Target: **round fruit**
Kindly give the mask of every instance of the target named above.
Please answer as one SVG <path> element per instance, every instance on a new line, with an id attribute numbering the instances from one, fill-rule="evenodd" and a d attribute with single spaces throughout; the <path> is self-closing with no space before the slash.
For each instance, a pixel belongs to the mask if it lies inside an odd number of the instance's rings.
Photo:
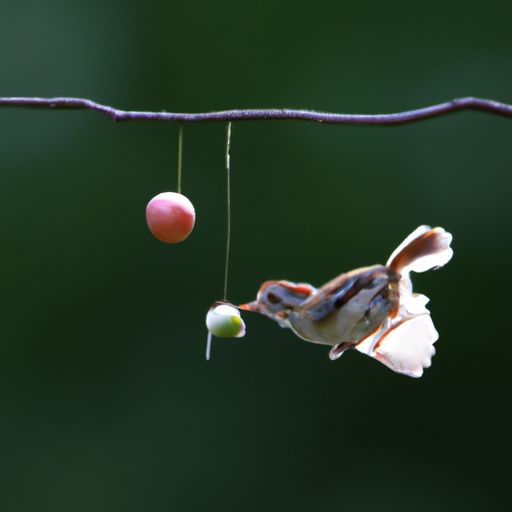
<path id="1" fill-rule="evenodd" d="M 195 210 L 193 205 L 188 198 L 181 194 L 173 192 L 165 192 L 159 194 L 151 199 L 147 205 L 146 210 L 146 218 L 147 224 L 152 234 L 159 240 L 165 243 L 173 244 L 181 242 L 189 236 L 193 229 L 195 221 Z"/>
<path id="2" fill-rule="evenodd" d="M 245 334 L 245 324 L 241 318 L 240 313 L 236 308 L 230 305 L 221 303 L 222 304 L 214 304 L 207 313 L 206 324 L 209 331 L 214 335 L 218 337 L 243 337 Z"/>

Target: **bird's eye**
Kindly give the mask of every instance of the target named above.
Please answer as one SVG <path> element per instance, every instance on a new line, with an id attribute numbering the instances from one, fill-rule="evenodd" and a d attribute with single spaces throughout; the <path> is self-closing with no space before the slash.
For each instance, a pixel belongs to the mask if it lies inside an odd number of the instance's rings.
<path id="1" fill-rule="evenodd" d="M 268 293 L 267 296 L 268 301 L 272 304 L 276 304 L 281 302 L 281 300 L 276 294 L 272 293 Z"/>

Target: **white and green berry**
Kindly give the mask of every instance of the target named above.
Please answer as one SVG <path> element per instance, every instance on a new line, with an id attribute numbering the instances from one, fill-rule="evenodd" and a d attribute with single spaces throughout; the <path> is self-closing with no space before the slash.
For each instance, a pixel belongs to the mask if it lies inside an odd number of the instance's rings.
<path id="1" fill-rule="evenodd" d="M 245 325 L 241 317 L 239 310 L 233 306 L 226 304 L 216 304 L 211 307 L 206 316 L 206 325 L 208 329 L 214 336 L 227 338 L 242 337 L 245 335 Z"/>

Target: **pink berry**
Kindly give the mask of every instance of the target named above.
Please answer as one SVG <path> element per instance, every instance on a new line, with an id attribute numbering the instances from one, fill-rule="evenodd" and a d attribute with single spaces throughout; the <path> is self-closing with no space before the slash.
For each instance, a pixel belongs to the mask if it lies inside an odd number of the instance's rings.
<path id="1" fill-rule="evenodd" d="M 146 216 L 147 224 L 152 234 L 160 241 L 171 244 L 180 242 L 186 239 L 190 234 L 194 226 L 195 220 L 195 211 L 194 207 L 188 198 L 181 194 L 172 192 L 165 192 L 157 195 L 150 200 L 146 208 Z"/>

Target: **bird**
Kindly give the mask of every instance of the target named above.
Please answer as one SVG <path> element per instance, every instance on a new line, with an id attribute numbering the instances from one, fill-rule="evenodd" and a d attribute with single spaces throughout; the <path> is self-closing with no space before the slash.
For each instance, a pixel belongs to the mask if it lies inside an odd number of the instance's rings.
<path id="1" fill-rule="evenodd" d="M 434 344 L 439 338 L 426 305 L 430 300 L 425 295 L 413 292 L 410 272 L 422 272 L 440 268 L 450 261 L 453 255 L 451 246 L 452 235 L 440 227 L 421 225 L 410 234 L 392 253 L 385 265 L 374 265 L 357 269 L 341 274 L 317 289 L 309 283 L 296 283 L 285 280 L 269 280 L 261 285 L 254 301 L 238 305 L 241 310 L 257 312 L 274 320 L 282 327 L 291 329 L 298 337 L 309 342 L 331 346 L 329 356 L 332 361 L 340 358 L 347 350 L 354 349 L 375 359 L 395 372 L 412 377 L 421 377 L 425 368 L 429 368 L 435 351 Z"/>

